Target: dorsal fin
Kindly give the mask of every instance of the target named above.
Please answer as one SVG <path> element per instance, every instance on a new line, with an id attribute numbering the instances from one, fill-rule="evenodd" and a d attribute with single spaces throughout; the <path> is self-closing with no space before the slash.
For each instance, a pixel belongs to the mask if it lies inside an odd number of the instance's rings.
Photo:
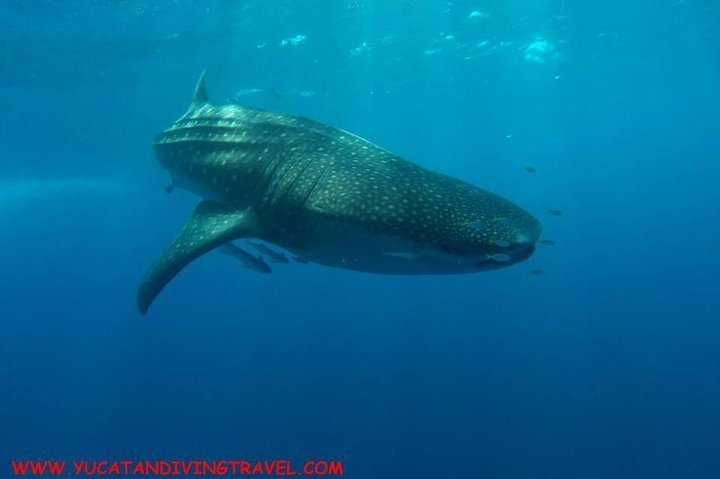
<path id="1" fill-rule="evenodd" d="M 201 73 L 196 85 L 193 98 L 193 105 L 199 105 L 203 104 L 208 103 L 208 96 L 206 91 L 205 80 L 206 70 L 203 70 Z"/>

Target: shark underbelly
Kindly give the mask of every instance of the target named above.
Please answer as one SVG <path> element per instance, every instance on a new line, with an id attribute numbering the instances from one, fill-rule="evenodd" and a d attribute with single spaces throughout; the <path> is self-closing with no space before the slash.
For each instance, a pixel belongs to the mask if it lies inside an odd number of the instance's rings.
<path id="1" fill-rule="evenodd" d="M 431 247 L 420 245 L 413 241 L 396 237 L 374 233 L 359 227 L 345 227 L 344 233 L 328 238 L 319 238 L 315 241 L 309 242 L 303 247 L 287 246 L 293 253 L 311 262 L 331 267 L 373 273 L 403 275 L 407 274 L 426 275 L 453 274 L 477 271 L 477 261 L 473 258 L 461 258 Z"/>

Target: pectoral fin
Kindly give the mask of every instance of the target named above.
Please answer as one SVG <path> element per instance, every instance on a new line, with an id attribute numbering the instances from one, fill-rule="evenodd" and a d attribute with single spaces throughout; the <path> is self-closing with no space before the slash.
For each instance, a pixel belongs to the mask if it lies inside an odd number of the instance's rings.
<path id="1" fill-rule="evenodd" d="M 153 301 L 168 283 L 186 266 L 195 259 L 217 247 L 239 238 L 258 234 L 254 215 L 250 209 L 240 210 L 204 200 L 198 206 L 180 233 L 149 270 L 138 291 L 137 304 L 141 314 L 145 314 Z"/>

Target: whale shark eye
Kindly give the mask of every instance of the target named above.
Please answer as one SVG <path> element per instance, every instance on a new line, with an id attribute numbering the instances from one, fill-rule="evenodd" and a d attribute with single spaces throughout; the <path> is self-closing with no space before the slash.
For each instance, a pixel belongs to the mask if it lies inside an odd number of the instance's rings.
<path id="1" fill-rule="evenodd" d="M 524 234 L 518 234 L 516 237 L 516 241 L 519 243 L 527 243 L 531 241 L 529 236 Z"/>
<path id="2" fill-rule="evenodd" d="M 493 241 L 493 244 L 497 246 L 502 248 L 506 248 L 510 246 L 511 244 L 509 241 L 502 239 L 501 240 L 497 240 Z"/>

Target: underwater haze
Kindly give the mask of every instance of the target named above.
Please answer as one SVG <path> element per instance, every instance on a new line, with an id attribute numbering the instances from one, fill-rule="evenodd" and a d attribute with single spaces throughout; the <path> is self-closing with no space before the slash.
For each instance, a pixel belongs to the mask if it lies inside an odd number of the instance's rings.
<path id="1" fill-rule="evenodd" d="M 713 0 L 425 0 L 256 0 L 60 1 L 5 0 L 0 2 L 0 464 L 0 477 L 12 477 L 11 460 L 277 458 L 342 460 L 346 476 L 356 478 L 532 478 L 695 479 L 720 477 L 720 119 L 720 4 Z M 152 139 L 188 109 L 197 77 L 206 69 L 210 99 L 312 118 L 356 134 L 422 166 L 488 189 L 527 209 L 544 225 L 541 240 L 529 260 L 495 271 L 451 276 L 385 276 L 299 263 L 273 266 L 273 274 L 259 274 L 214 251 L 193 262 L 168 286 L 145 317 L 137 311 L 134 296 L 147 269 L 180 230 L 200 198 L 186 191 L 165 192 L 170 180 L 152 152 Z"/>

